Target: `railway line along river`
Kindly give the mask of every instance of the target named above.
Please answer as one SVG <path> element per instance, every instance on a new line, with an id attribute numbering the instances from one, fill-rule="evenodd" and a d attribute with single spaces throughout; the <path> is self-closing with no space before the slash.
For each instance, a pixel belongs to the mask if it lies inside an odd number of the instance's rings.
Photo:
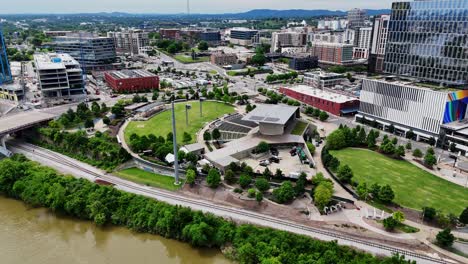
<path id="1" fill-rule="evenodd" d="M 0 262 L 7 264 L 43 264 L 56 263 L 79 264 L 89 263 L 112 264 L 126 264 L 130 263 L 141 264 L 149 263 L 168 264 L 181 264 L 185 263 L 198 264 L 226 264 L 231 263 L 218 250 L 201 250 L 193 248 L 188 244 L 154 235 L 135 233 L 120 227 L 112 227 L 100 228 L 95 226 L 92 222 L 82 221 L 66 217 L 58 216 L 47 209 L 39 208 L 31 208 L 21 202 L 0 196 Z"/>

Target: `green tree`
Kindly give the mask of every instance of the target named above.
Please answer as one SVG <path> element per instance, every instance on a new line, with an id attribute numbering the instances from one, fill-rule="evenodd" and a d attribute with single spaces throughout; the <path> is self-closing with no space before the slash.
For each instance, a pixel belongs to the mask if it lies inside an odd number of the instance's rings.
<path id="1" fill-rule="evenodd" d="M 393 217 L 389 217 L 383 220 L 383 224 L 384 228 L 388 231 L 393 231 L 398 225 L 399 224 L 397 220 L 396 221 Z"/>
<path id="2" fill-rule="evenodd" d="M 345 183 L 349 183 L 353 177 L 353 173 L 351 169 L 348 165 L 340 165 L 337 172 L 337 176 L 340 180 L 341 181 Z"/>
<path id="3" fill-rule="evenodd" d="M 468 207 L 466 207 L 462 212 L 459 217 L 459 221 L 463 224 L 467 225 L 468 223 Z"/>
<path id="4" fill-rule="evenodd" d="M 208 43 L 205 41 L 201 41 L 198 45 L 198 49 L 201 51 L 207 51 L 209 47 Z"/>
<path id="5" fill-rule="evenodd" d="M 423 155 L 422 151 L 419 149 L 414 149 L 413 154 L 413 156 L 417 158 L 421 158 Z"/>
<path id="6" fill-rule="evenodd" d="M 277 188 L 273 191 L 273 196 L 275 200 L 279 203 L 286 203 L 291 201 L 295 198 L 294 197 L 295 192 L 291 182 L 289 181 L 284 181 L 281 186 Z"/>
<path id="7" fill-rule="evenodd" d="M 379 200 L 385 203 L 391 203 L 393 200 L 395 196 L 394 192 L 391 187 L 392 186 L 386 185 L 384 187 L 383 185 L 379 192 L 378 196 Z"/>
<path id="8" fill-rule="evenodd" d="M 255 182 L 255 185 L 258 190 L 263 193 L 270 189 L 270 184 L 267 179 L 263 178 L 257 178 Z"/>
<path id="9" fill-rule="evenodd" d="M 125 107 L 121 104 L 118 103 L 114 105 L 111 109 L 111 113 L 115 115 L 116 118 L 120 118 L 124 117 L 125 113 L 124 108 Z"/>
<path id="10" fill-rule="evenodd" d="M 367 136 L 365 131 L 363 128 L 359 130 L 358 139 L 359 146 L 360 145 L 362 145 L 366 143 L 366 138 Z"/>
<path id="11" fill-rule="evenodd" d="M 260 203 L 261 201 L 262 203 L 263 197 L 263 193 L 261 192 L 257 192 L 256 195 L 256 201 Z"/>
<path id="12" fill-rule="evenodd" d="M 270 149 L 270 147 L 268 143 L 264 141 L 261 141 L 257 146 L 255 149 L 256 151 L 256 153 L 264 153 L 269 151 Z"/>
<path id="13" fill-rule="evenodd" d="M 412 145 L 409 141 L 405 146 L 406 150 L 411 150 L 412 149 Z"/>
<path id="14" fill-rule="evenodd" d="M 449 228 L 445 228 L 444 230 L 439 232 L 436 237 L 437 244 L 440 246 L 445 248 L 450 247 L 452 246 L 455 239 L 454 235 L 452 234 L 450 229 Z"/>
<path id="15" fill-rule="evenodd" d="M 228 184 L 232 184 L 236 183 L 236 180 L 234 172 L 231 170 L 226 170 L 224 177 L 224 179 Z"/>
<path id="16" fill-rule="evenodd" d="M 210 169 L 210 170 L 206 179 L 208 186 L 212 188 L 217 188 L 219 185 L 221 181 L 221 177 L 219 173 L 216 169 Z"/>
<path id="17" fill-rule="evenodd" d="M 183 143 L 187 144 L 188 143 L 192 141 L 192 137 L 189 133 L 185 132 L 183 134 Z"/>
<path id="18" fill-rule="evenodd" d="M 423 212 L 422 212 L 424 220 L 431 221 L 435 219 L 437 213 L 436 209 L 429 207 L 423 207 Z"/>
<path id="19" fill-rule="evenodd" d="M 333 195 L 333 184 L 327 181 L 323 181 L 315 188 L 314 195 L 314 201 L 315 205 L 320 209 L 323 210 L 323 208 L 329 204 Z"/>
<path id="20" fill-rule="evenodd" d="M 87 119 L 84 124 L 85 128 L 94 128 L 94 123 L 92 119 Z"/>
<path id="21" fill-rule="evenodd" d="M 110 125 L 111 121 L 110 121 L 109 117 L 105 116 L 103 119 L 103 123 L 106 125 Z"/>
<path id="22" fill-rule="evenodd" d="M 323 122 L 327 120 L 329 117 L 328 113 L 324 111 L 321 111 L 319 115 L 319 120 Z"/>
<path id="23" fill-rule="evenodd" d="M 186 176 L 186 182 L 192 186 L 195 182 L 196 174 L 194 170 L 190 169 L 188 171 L 187 169 Z"/>
<path id="24" fill-rule="evenodd" d="M 242 174 L 239 179 L 239 185 L 242 186 L 240 187 L 244 189 L 246 188 L 251 184 L 252 180 L 251 176 L 246 174 Z"/>
<path id="25" fill-rule="evenodd" d="M 248 197 L 250 198 L 254 198 L 256 194 L 256 190 L 252 188 L 248 190 Z"/>
<path id="26" fill-rule="evenodd" d="M 366 182 L 360 182 L 356 189 L 358 196 L 362 199 L 367 200 L 367 198 L 369 194 L 369 190 Z"/>
<path id="27" fill-rule="evenodd" d="M 203 139 L 206 141 L 210 141 L 211 139 L 211 133 L 210 133 L 207 131 L 205 131 L 203 135 Z"/>
<path id="28" fill-rule="evenodd" d="M 431 167 L 437 163 L 437 161 L 436 157 L 432 154 L 428 152 L 424 157 L 424 164 L 427 166 Z"/>
<path id="29" fill-rule="evenodd" d="M 404 213 L 400 211 L 397 211 L 393 213 L 393 218 L 399 223 L 403 223 L 405 220 L 405 215 Z"/>
<path id="30" fill-rule="evenodd" d="M 395 155 L 399 157 L 401 157 L 405 156 L 405 147 L 401 145 L 397 147 L 395 151 Z"/>
<path id="31" fill-rule="evenodd" d="M 99 116 L 101 115 L 101 109 L 100 105 L 96 102 L 93 102 L 91 108 L 92 113 L 93 111 L 94 116 L 98 117 Z"/>
<path id="32" fill-rule="evenodd" d="M 340 129 L 333 131 L 327 138 L 327 145 L 328 149 L 333 150 L 339 150 L 344 148 L 347 146 L 346 143 L 346 138 L 342 130 Z"/>
<path id="33" fill-rule="evenodd" d="M 221 134 L 219 130 L 220 129 L 215 128 L 212 132 L 212 138 L 215 140 L 219 140 L 221 138 Z"/>
<path id="34" fill-rule="evenodd" d="M 263 66 L 266 62 L 266 58 L 264 54 L 260 53 L 256 53 L 251 59 L 250 63 L 257 66 Z"/>
<path id="35" fill-rule="evenodd" d="M 370 188 L 369 191 L 369 192 L 372 196 L 373 198 L 377 199 L 378 197 L 378 195 L 381 189 L 381 186 L 377 183 L 373 183 Z"/>

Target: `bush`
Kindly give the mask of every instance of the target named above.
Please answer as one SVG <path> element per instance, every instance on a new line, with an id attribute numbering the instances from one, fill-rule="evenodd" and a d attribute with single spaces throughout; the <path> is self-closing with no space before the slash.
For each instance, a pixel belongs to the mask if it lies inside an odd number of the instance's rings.
<path id="1" fill-rule="evenodd" d="M 429 207 L 424 207 L 422 212 L 424 220 L 430 221 L 434 220 L 437 214 L 437 213 L 436 209 Z"/>
<path id="2" fill-rule="evenodd" d="M 306 144 L 309 151 L 312 155 L 315 153 L 316 148 L 311 142 L 307 142 Z"/>
<path id="3" fill-rule="evenodd" d="M 423 154 L 421 150 L 419 149 L 415 149 L 413 152 L 413 156 L 417 158 L 419 158 L 423 157 Z"/>
<path id="4" fill-rule="evenodd" d="M 256 146 L 258 147 L 256 147 L 254 152 L 257 153 L 264 153 L 269 151 L 270 149 L 270 148 L 269 144 L 264 141 L 262 141 Z"/>
<path id="5" fill-rule="evenodd" d="M 248 197 L 250 198 L 254 198 L 256 194 L 256 190 L 252 188 L 248 190 Z"/>
<path id="6" fill-rule="evenodd" d="M 393 218 L 399 223 L 403 223 L 405 221 L 405 217 L 404 213 L 400 211 L 397 211 L 393 213 Z"/>
<path id="7" fill-rule="evenodd" d="M 261 192 L 257 192 L 256 195 L 256 201 L 260 203 L 263 199 L 263 194 Z"/>
<path id="8" fill-rule="evenodd" d="M 255 183 L 256 188 L 261 192 L 265 192 L 270 189 L 270 184 L 267 179 L 263 178 L 258 178 Z"/>
<path id="9" fill-rule="evenodd" d="M 195 171 L 191 169 L 189 169 L 188 171 L 187 169 L 186 176 L 186 181 L 188 184 L 193 185 L 195 183 L 195 179 L 196 175 Z"/>
<path id="10" fill-rule="evenodd" d="M 246 188 L 251 184 L 252 180 L 251 176 L 250 176 L 246 174 L 242 174 L 239 179 L 239 186 L 240 184 L 241 188 L 245 189 Z"/>
<path id="11" fill-rule="evenodd" d="M 327 206 L 330 202 L 333 195 L 333 185 L 331 182 L 327 181 L 321 181 L 314 191 L 314 202 L 317 207 L 321 210 L 323 210 L 325 206 Z"/>
<path id="12" fill-rule="evenodd" d="M 328 113 L 324 111 L 321 111 L 319 115 L 319 120 L 323 122 L 327 120 L 329 117 Z"/>
<path id="13" fill-rule="evenodd" d="M 424 164 L 429 167 L 431 167 L 437 163 L 437 160 L 435 156 L 433 156 L 435 155 L 428 152 L 430 151 L 428 151 L 424 158 Z"/>
<path id="14" fill-rule="evenodd" d="M 233 171 L 229 169 L 229 170 L 226 171 L 224 176 L 224 180 L 229 184 L 235 184 L 237 180 L 236 181 L 235 175 Z"/>
<path id="15" fill-rule="evenodd" d="M 454 235 L 452 234 L 450 229 L 448 228 L 447 228 L 442 231 L 439 232 L 436 237 L 437 244 L 442 247 L 447 248 L 445 247 L 450 247 L 452 246 L 455 239 Z"/>

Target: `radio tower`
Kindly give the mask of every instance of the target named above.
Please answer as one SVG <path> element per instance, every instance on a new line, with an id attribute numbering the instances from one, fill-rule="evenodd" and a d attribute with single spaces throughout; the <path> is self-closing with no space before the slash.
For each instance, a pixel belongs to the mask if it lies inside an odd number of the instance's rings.
<path id="1" fill-rule="evenodd" d="M 190 0 L 187 0 L 187 14 L 189 17 L 190 13 Z"/>

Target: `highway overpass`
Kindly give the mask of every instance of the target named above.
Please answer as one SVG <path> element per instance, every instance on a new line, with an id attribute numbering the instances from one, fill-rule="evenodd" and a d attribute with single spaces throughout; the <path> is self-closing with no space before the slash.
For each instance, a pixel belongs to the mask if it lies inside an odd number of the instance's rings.
<path id="1" fill-rule="evenodd" d="M 0 153 L 8 157 L 12 155 L 11 151 L 6 148 L 5 142 L 8 135 L 33 127 L 37 125 L 44 124 L 52 120 L 57 117 L 57 115 L 43 112 L 35 110 L 28 111 L 19 113 L 0 117 Z"/>

